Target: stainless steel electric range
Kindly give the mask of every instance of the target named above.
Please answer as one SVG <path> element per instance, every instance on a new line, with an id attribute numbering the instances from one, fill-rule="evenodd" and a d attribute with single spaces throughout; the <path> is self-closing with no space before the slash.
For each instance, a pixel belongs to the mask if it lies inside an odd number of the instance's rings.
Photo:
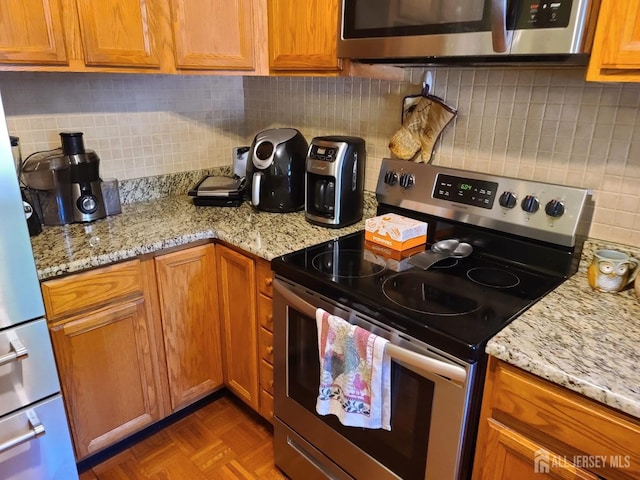
<path id="1" fill-rule="evenodd" d="M 397 160 L 384 159 L 376 190 L 379 214 L 392 212 L 428 222 L 427 246 L 448 238 L 471 245 L 473 251 L 464 258 L 445 258 L 426 269 L 366 241 L 361 231 L 274 259 L 274 345 L 275 411 L 274 444 L 276 465 L 293 479 L 463 479 L 470 478 L 487 356 L 484 352 L 486 342 L 506 325 L 576 271 L 593 209 L 590 193 L 584 189 L 495 176 Z M 322 308 L 389 340 L 394 345 L 391 366 L 392 415 L 391 431 L 344 427 L 333 415 L 319 416 L 315 411 L 320 375 L 315 309 Z"/>

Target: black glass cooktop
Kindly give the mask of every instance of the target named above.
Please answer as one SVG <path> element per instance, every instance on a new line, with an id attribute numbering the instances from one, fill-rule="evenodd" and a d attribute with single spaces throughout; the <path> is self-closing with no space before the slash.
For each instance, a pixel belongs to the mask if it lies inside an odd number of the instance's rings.
<path id="1" fill-rule="evenodd" d="M 462 358 L 472 361 L 482 355 L 486 341 L 498 332 L 520 313 L 564 280 L 563 274 L 545 269 L 545 260 L 534 269 L 525 266 L 519 261 L 510 261 L 483 247 L 492 243 L 485 238 L 477 242 L 470 256 L 459 259 L 444 259 L 426 270 L 408 264 L 404 261 L 391 258 L 365 242 L 363 231 L 274 259 L 271 264 L 275 273 L 367 315 L 410 336 Z M 546 253 L 528 245 L 529 253 L 539 259 Z M 528 253 L 519 252 L 513 257 L 517 260 Z M 562 257 L 568 260 L 566 253 Z"/>

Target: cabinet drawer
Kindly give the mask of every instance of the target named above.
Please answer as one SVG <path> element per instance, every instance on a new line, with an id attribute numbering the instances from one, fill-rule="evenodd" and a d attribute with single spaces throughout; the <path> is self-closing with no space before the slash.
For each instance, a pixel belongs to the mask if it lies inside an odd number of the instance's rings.
<path id="1" fill-rule="evenodd" d="M 258 295 L 258 310 L 259 322 L 260 326 L 267 330 L 271 332 L 273 331 L 273 314 L 272 307 L 273 303 L 271 298 L 267 297 L 262 294 Z"/>
<path id="2" fill-rule="evenodd" d="M 273 365 L 273 337 L 272 333 L 262 328 L 261 327 L 259 334 L 260 340 L 260 358 L 269 363 Z"/>
<path id="3" fill-rule="evenodd" d="M 269 297 L 273 297 L 272 283 L 273 279 L 270 264 L 270 262 L 259 258 L 256 262 L 256 272 L 258 291 L 263 294 Z"/>
<path id="4" fill-rule="evenodd" d="M 274 407 L 274 400 L 273 396 L 266 391 L 261 389 L 260 394 L 260 414 L 266 419 L 271 422 L 273 421 Z"/>
<path id="5" fill-rule="evenodd" d="M 54 320 L 69 314 L 74 313 L 107 304 L 113 300 L 132 296 L 136 294 L 142 294 L 142 273 L 139 259 L 109 266 L 44 282 L 41 287 L 48 319 Z"/>
<path id="6" fill-rule="evenodd" d="M 274 395 L 273 386 L 273 366 L 261 359 L 260 366 L 260 382 L 263 390 L 267 391 L 270 395 Z"/>
<path id="7" fill-rule="evenodd" d="M 640 452 L 637 447 L 640 443 L 640 422 L 634 419 L 559 386 L 492 358 L 490 367 L 493 372 L 495 380 L 490 392 L 491 417 L 505 425 L 512 426 L 543 446 L 554 449 L 557 453 L 571 457 L 575 455 L 598 455 L 610 458 L 621 458 L 630 462 L 629 468 L 622 469 L 602 468 L 594 468 L 590 470 L 607 478 L 640 478 Z"/>

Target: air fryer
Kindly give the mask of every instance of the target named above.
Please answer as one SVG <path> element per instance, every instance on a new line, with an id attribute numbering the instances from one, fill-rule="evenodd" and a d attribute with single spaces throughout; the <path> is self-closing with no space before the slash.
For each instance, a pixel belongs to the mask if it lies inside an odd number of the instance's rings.
<path id="1" fill-rule="evenodd" d="M 274 129 L 264 130 L 256 135 L 251 146 L 247 163 L 247 186 L 251 196 L 251 202 L 255 209 L 272 212 L 291 212 L 303 209 L 305 201 L 305 162 L 308 146 L 307 142 L 303 136 L 298 130 L 289 128 Z"/>

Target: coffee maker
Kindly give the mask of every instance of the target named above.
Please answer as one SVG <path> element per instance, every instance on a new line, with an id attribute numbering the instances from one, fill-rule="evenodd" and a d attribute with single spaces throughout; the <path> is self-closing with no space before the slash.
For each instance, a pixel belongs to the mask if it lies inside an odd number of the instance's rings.
<path id="1" fill-rule="evenodd" d="M 99 174 L 99 158 L 93 150 L 85 150 L 82 132 L 61 132 L 61 137 L 63 154 L 69 164 L 72 208 L 74 222 L 88 222 L 103 218 L 106 216 Z"/>
<path id="2" fill-rule="evenodd" d="M 365 142 L 362 138 L 349 136 L 324 136 L 314 138 L 310 144 L 306 161 L 305 196 L 305 217 L 308 222 L 319 225 L 332 228 L 341 228 L 352 224 L 362 219 L 364 195 L 364 167 L 366 154 Z"/>

